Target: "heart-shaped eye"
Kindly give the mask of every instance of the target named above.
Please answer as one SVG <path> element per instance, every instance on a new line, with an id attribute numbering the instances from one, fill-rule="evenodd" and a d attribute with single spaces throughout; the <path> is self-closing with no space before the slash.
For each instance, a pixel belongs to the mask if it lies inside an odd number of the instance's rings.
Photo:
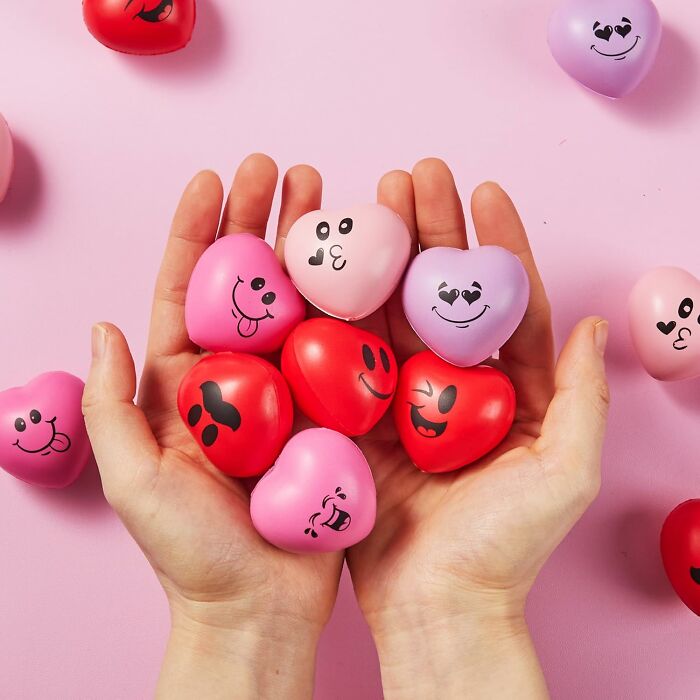
<path id="1" fill-rule="evenodd" d="M 611 25 L 607 25 L 604 27 L 599 29 L 600 25 L 600 22 L 596 22 L 593 27 L 595 36 L 605 41 L 609 41 L 611 36 L 613 32 L 613 28 Z"/>
<path id="2" fill-rule="evenodd" d="M 467 302 L 470 305 L 476 301 L 481 297 L 481 292 L 477 290 L 472 291 L 468 290 L 462 290 L 462 296 Z"/>
<path id="3" fill-rule="evenodd" d="M 444 301 L 450 305 L 452 305 L 459 296 L 459 290 L 455 289 L 450 290 L 444 290 L 439 292 L 440 299 Z"/>
<path id="4" fill-rule="evenodd" d="M 673 331 L 677 325 L 675 321 L 670 321 L 666 323 L 660 321 L 657 324 L 657 329 L 665 335 L 669 335 Z"/>
<path id="5" fill-rule="evenodd" d="M 628 24 L 624 25 L 615 25 L 615 32 L 624 38 L 631 32 L 632 27 Z"/>

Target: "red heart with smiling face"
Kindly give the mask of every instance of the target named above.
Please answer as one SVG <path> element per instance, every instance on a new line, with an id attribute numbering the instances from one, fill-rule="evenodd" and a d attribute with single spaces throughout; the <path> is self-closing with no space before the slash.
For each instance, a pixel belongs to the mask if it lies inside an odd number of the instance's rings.
<path id="1" fill-rule="evenodd" d="M 196 9 L 195 0 L 84 0 L 83 5 L 84 20 L 91 34 L 104 45 L 116 51 L 133 54 L 152 55 L 173 52 L 186 46 L 192 36 L 196 17 Z"/>
<path id="2" fill-rule="evenodd" d="M 453 471 L 474 462 L 495 448 L 508 434 L 515 416 L 515 393 L 509 378 L 497 369 L 487 366 L 460 368 L 447 363 L 428 350 L 411 357 L 401 368 L 394 404 L 394 417 L 398 433 L 406 452 L 417 467 L 423 471 L 433 473 Z"/>
<path id="3" fill-rule="evenodd" d="M 305 415 L 320 426 L 332 429 L 350 437 L 363 435 L 372 429 L 389 408 L 396 386 L 398 374 L 397 363 L 389 346 L 378 336 L 338 320 L 325 318 L 316 318 L 300 323 L 288 337 L 283 349 L 281 367 L 296 402 Z"/>

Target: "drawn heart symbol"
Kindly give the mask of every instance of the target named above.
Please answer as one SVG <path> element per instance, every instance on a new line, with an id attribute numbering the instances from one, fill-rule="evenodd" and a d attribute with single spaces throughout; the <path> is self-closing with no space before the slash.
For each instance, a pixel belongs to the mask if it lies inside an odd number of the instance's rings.
<path id="1" fill-rule="evenodd" d="M 494 246 L 483 246 L 476 249 L 467 251 L 444 247 L 431 248 L 419 254 L 410 265 L 405 278 L 403 293 L 404 311 L 409 322 L 417 334 L 437 355 L 458 366 L 476 365 L 491 356 L 508 340 L 523 318 L 529 300 L 529 285 L 527 275 L 518 258 L 505 249 Z M 440 293 L 444 288 L 459 292 L 459 296 L 446 298 Z"/>
<path id="2" fill-rule="evenodd" d="M 272 248 L 263 240 L 252 234 L 236 234 L 222 237 L 207 249 L 196 264 L 188 286 L 185 309 L 186 324 L 190 338 L 201 347 L 215 352 L 228 351 L 264 354 L 279 349 L 290 331 L 305 317 L 304 301 L 280 265 Z"/>
<path id="3" fill-rule="evenodd" d="M 133 54 L 148 55 L 168 53 L 181 49 L 187 45 L 193 33 L 196 17 L 196 9 L 195 0 L 83 0 L 83 14 L 85 23 L 91 34 L 104 45 L 116 51 Z"/>
<path id="4" fill-rule="evenodd" d="M 73 375 L 63 372 L 50 372 L 38 376 L 23 387 L 9 389 L 0 393 L 0 466 L 10 474 L 32 485 L 53 488 L 63 488 L 75 481 L 89 461 L 92 453 L 85 426 L 81 406 L 84 383 Z"/>
<path id="5" fill-rule="evenodd" d="M 685 270 L 673 267 L 659 267 L 645 274 L 636 284 L 631 293 L 629 303 L 629 320 L 632 339 L 643 366 L 652 377 L 662 380 L 677 380 L 693 378 L 700 375 L 700 281 Z"/>
<path id="6" fill-rule="evenodd" d="M 423 471 L 433 473 L 453 471 L 474 462 L 495 448 L 507 435 L 513 423 L 516 403 L 514 389 L 508 377 L 497 369 L 485 366 L 466 368 L 458 368 L 442 360 L 428 350 L 412 357 L 402 366 L 393 407 L 394 419 L 400 439 L 408 455 L 417 467 Z"/>
<path id="7" fill-rule="evenodd" d="M 550 19 L 548 37 L 551 53 L 562 69 L 581 84 L 593 91 L 612 98 L 619 98 L 634 90 L 642 81 L 653 66 L 660 42 L 662 29 L 658 11 L 651 0 L 563 0 Z"/>
<path id="8" fill-rule="evenodd" d="M 675 508 L 669 515 L 663 525 L 660 542 L 663 564 L 670 583 L 684 604 L 697 615 L 700 615 L 700 499 L 686 501 Z"/>
<path id="9" fill-rule="evenodd" d="M 184 377 L 178 393 L 178 410 L 185 424 L 210 462 L 224 473 L 237 477 L 249 477 L 261 474 L 273 463 L 291 433 L 293 414 L 293 406 L 288 387 L 278 370 L 269 363 L 252 355 L 229 353 L 219 353 L 207 357 L 196 364 Z"/>
<path id="10" fill-rule="evenodd" d="M 285 262 L 291 278 L 301 293 L 314 305 L 329 315 L 346 320 L 356 320 L 367 316 L 384 304 L 398 285 L 409 258 L 411 243 L 410 234 L 403 220 L 391 210 L 381 205 L 370 204 L 352 208 L 341 212 L 325 211 L 314 211 L 300 218 L 291 229 L 285 242 Z"/>
<path id="11" fill-rule="evenodd" d="M 8 124 L 4 118 L 0 113 L 0 202 L 3 201 L 8 191 L 14 167 L 14 152 L 12 136 Z"/>
<path id="12" fill-rule="evenodd" d="M 256 530 L 271 544 L 291 552 L 312 553 L 341 551 L 364 539 L 373 530 L 376 514 L 376 491 L 370 468 L 361 450 L 349 439 L 334 431 L 318 428 L 301 431 L 288 442 L 274 465 L 257 484 L 251 496 L 251 517 Z"/>
<path id="13" fill-rule="evenodd" d="M 282 372 L 290 387 L 295 401 L 304 414 L 318 425 L 332 429 L 349 436 L 358 436 L 369 432 L 388 410 L 396 387 L 398 373 L 396 360 L 390 347 L 376 335 L 334 319 L 318 318 L 304 321 L 289 336 L 283 348 L 281 364 Z"/>

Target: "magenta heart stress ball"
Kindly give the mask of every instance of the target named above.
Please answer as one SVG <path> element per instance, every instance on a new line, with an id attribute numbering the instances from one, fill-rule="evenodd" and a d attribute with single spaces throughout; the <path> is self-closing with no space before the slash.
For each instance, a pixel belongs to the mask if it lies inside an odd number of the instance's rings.
<path id="1" fill-rule="evenodd" d="M 506 249 L 496 246 L 482 246 L 471 251 L 445 247 L 436 247 L 423 251 L 414 259 L 406 274 L 403 291 L 403 303 L 406 317 L 416 333 L 434 353 L 452 364 L 463 367 L 476 365 L 493 355 L 509 339 L 523 318 L 529 299 L 529 283 L 526 271 L 518 258 Z"/>

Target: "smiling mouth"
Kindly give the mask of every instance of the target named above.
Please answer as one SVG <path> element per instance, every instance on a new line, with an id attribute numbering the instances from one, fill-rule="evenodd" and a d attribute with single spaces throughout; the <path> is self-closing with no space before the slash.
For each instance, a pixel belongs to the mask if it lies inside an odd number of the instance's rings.
<path id="1" fill-rule="evenodd" d="M 351 515 L 345 511 L 339 509 L 333 504 L 333 510 L 329 518 L 325 521 L 321 523 L 321 525 L 339 532 L 345 531 L 349 526 L 351 522 Z"/>
<path id="2" fill-rule="evenodd" d="M 415 430 L 422 436 L 428 438 L 435 438 L 439 437 L 445 432 L 447 425 L 447 421 L 440 423 L 430 421 L 426 419 L 420 414 L 420 410 L 424 406 L 418 406 L 410 403 L 411 407 L 410 413 L 411 421 Z"/>
<path id="3" fill-rule="evenodd" d="M 391 398 L 392 394 L 390 393 L 385 394 L 381 393 L 376 390 L 369 384 L 365 378 L 365 372 L 361 372 L 358 378 L 364 385 L 373 396 L 381 400 L 387 400 Z"/>
<path id="4" fill-rule="evenodd" d="M 432 311 L 433 311 L 442 319 L 457 326 L 459 328 L 467 328 L 469 324 L 475 321 L 485 314 L 486 310 L 491 307 L 488 305 L 484 305 L 484 307 L 480 313 L 476 316 L 470 319 L 462 320 L 456 320 L 450 319 L 441 315 L 435 306 L 432 307 Z"/>
<path id="5" fill-rule="evenodd" d="M 636 46 L 641 38 L 641 36 L 637 35 L 634 44 L 630 48 L 625 51 L 615 54 L 608 54 L 600 51 L 596 48 L 595 44 L 591 45 L 591 49 L 600 55 L 606 57 L 611 57 L 617 60 L 623 60 L 629 52 L 631 52 Z"/>
<path id="6" fill-rule="evenodd" d="M 54 452 L 65 452 L 70 448 L 71 444 L 70 438 L 65 434 L 57 432 L 55 425 L 57 417 L 45 422 L 51 425 L 53 434 L 49 442 L 41 448 L 34 450 L 30 450 L 25 448 L 20 445 L 19 439 L 12 445 L 17 447 L 23 452 L 29 454 L 41 454 L 41 456 L 47 456 Z M 55 443 L 59 443 L 59 447 L 55 447 Z"/>
<path id="7" fill-rule="evenodd" d="M 260 322 L 268 318 L 273 319 L 274 317 L 268 310 L 264 316 L 260 317 L 250 317 L 242 311 L 236 300 L 236 291 L 239 285 L 244 282 L 239 276 L 232 292 L 232 299 L 234 307 L 231 311 L 234 318 L 238 318 L 237 330 L 240 336 L 246 338 L 252 337 L 257 332 Z"/>
<path id="8" fill-rule="evenodd" d="M 673 343 L 673 348 L 677 350 L 684 350 L 688 348 L 687 342 L 688 338 L 692 335 L 692 331 L 689 328 L 684 327 L 679 328 L 678 337 Z M 683 335 L 685 331 L 687 335 Z"/>

